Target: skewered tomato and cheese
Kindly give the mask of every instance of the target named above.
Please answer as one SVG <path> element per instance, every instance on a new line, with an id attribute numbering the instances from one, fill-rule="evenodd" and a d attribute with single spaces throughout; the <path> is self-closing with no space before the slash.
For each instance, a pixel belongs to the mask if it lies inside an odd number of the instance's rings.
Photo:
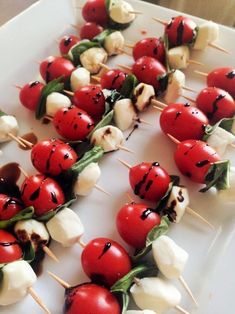
<path id="1" fill-rule="evenodd" d="M 219 35 L 219 25 L 211 21 L 207 21 L 198 26 L 197 31 L 197 33 L 195 41 L 193 45 L 193 49 L 199 50 L 203 50 L 211 43 L 212 43 L 218 39 Z"/>
<path id="2" fill-rule="evenodd" d="M 8 220 L 10 219 L 20 212 L 24 207 L 22 201 L 14 197 L 9 196 L 5 194 L 0 194 L 0 221 L 3 220 Z"/>
<path id="3" fill-rule="evenodd" d="M 45 85 L 41 82 L 37 81 L 34 81 L 24 85 L 21 89 L 19 95 L 20 101 L 24 107 L 25 106 L 28 109 L 34 111 L 35 111 L 38 103 L 39 103 L 42 91 Z"/>
<path id="4" fill-rule="evenodd" d="M 190 51 L 188 46 L 184 45 L 181 46 L 175 47 L 174 47 L 168 50 L 167 53 L 167 58 L 170 68 L 175 69 L 185 69 L 188 67 L 189 63 Z"/>
<path id="5" fill-rule="evenodd" d="M 133 123 L 137 118 L 137 116 L 135 108 L 130 98 L 125 98 L 115 102 L 113 109 L 114 111 L 114 121 L 116 126 L 122 131 L 124 131 L 128 129 Z"/>
<path id="6" fill-rule="evenodd" d="M 90 84 L 90 72 L 85 68 L 83 67 L 79 67 L 73 71 L 70 78 L 70 83 L 72 91 L 74 92 L 87 85 Z"/>
<path id="7" fill-rule="evenodd" d="M 85 4 L 82 9 L 82 15 L 85 21 L 89 22 L 93 22 L 99 24 L 103 26 L 107 24 L 108 20 L 108 15 L 106 10 L 105 1 L 106 0 L 87 0 Z"/>
<path id="8" fill-rule="evenodd" d="M 86 39 L 91 40 L 96 36 L 102 32 L 104 30 L 102 26 L 96 23 L 92 22 L 88 22 L 84 24 L 81 27 L 79 32 L 81 40 L 82 39 Z"/>
<path id="9" fill-rule="evenodd" d="M 0 143 L 6 142 L 11 140 L 13 136 L 16 137 L 19 131 L 19 128 L 18 123 L 16 119 L 13 115 L 9 115 L 0 110 Z"/>
<path id="10" fill-rule="evenodd" d="M 22 258 L 23 254 L 22 250 L 16 238 L 10 233 L 4 230 L 0 230 L 0 264 L 9 263 L 18 260 Z"/>
<path id="11" fill-rule="evenodd" d="M 110 0 L 109 2 L 108 13 L 110 20 L 110 24 L 115 27 L 113 28 L 118 28 L 122 29 L 127 27 L 132 22 L 133 22 L 136 16 L 133 12 L 133 7 L 127 2 L 123 0 Z"/>
<path id="12" fill-rule="evenodd" d="M 165 63 L 165 49 L 163 40 L 160 38 L 154 37 L 150 37 L 152 38 L 146 38 L 142 39 L 135 44 L 132 52 L 134 60 L 138 60 L 140 58 L 144 56 L 148 56 L 154 58 L 163 64 Z"/>
<path id="13" fill-rule="evenodd" d="M 137 111 L 144 111 L 150 105 L 151 101 L 155 95 L 155 92 L 153 86 L 144 83 L 140 83 L 134 88 L 133 93 L 133 102 Z"/>
<path id="14" fill-rule="evenodd" d="M 181 96 L 182 96 L 183 92 L 183 88 L 185 85 L 185 74 L 179 70 L 173 70 L 173 72 L 169 73 L 168 78 L 167 87 L 164 96 L 164 98 L 167 104 L 173 102 Z"/>
<path id="15" fill-rule="evenodd" d="M 64 35 L 66 36 L 62 37 L 59 43 L 59 48 L 61 55 L 67 55 L 71 47 L 78 43 L 80 41 L 79 37 L 78 37 L 74 35 Z"/>
<path id="16" fill-rule="evenodd" d="M 123 49 L 125 40 L 121 32 L 119 31 L 114 31 L 107 36 L 104 41 L 104 48 L 110 57 L 111 56 L 119 54 L 121 53 L 119 52 Z"/>
<path id="17" fill-rule="evenodd" d="M 101 80 L 100 82 L 102 89 L 106 89 L 111 90 L 115 89 L 118 91 L 120 90 L 126 78 L 127 74 L 124 72 L 118 69 L 111 69 L 106 72 L 101 76 Z"/>

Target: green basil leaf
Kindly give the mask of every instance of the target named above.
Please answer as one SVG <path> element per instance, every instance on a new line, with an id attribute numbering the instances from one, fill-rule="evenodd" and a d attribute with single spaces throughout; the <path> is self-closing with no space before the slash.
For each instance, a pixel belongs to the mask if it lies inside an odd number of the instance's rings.
<path id="1" fill-rule="evenodd" d="M 193 37 L 191 41 L 191 42 L 188 43 L 189 46 L 193 47 L 194 44 L 196 40 L 198 33 L 199 28 L 200 27 L 196 26 L 193 31 Z"/>
<path id="2" fill-rule="evenodd" d="M 114 293 L 113 293 L 117 299 L 120 305 L 122 310 L 121 313 L 122 314 L 126 314 L 127 308 L 128 310 L 129 302 L 129 294 L 124 292 L 116 292 Z"/>
<path id="3" fill-rule="evenodd" d="M 3 116 L 8 115 L 0 109 L 0 117 Z"/>
<path id="4" fill-rule="evenodd" d="M 229 182 L 230 164 L 229 160 L 221 160 L 223 161 L 219 161 L 212 164 L 211 165 L 205 177 L 205 181 L 206 187 L 202 188 L 199 192 L 205 192 L 211 188 L 211 187 L 215 187 L 217 190 L 221 190 L 228 189 L 230 186 Z"/>
<path id="5" fill-rule="evenodd" d="M 171 69 L 169 63 L 168 56 L 169 44 L 169 40 L 167 34 L 164 34 L 162 38 L 159 39 L 162 40 L 164 45 L 165 53 L 165 65 L 167 72 L 170 72 Z"/>
<path id="6" fill-rule="evenodd" d="M 119 23 L 115 21 L 109 16 L 109 20 L 108 25 L 111 29 L 119 30 L 123 30 L 127 28 L 131 25 L 132 22 L 126 23 Z"/>
<path id="7" fill-rule="evenodd" d="M 105 111 L 104 116 L 113 109 L 113 107 L 116 102 L 117 101 L 124 98 L 123 97 L 117 90 L 112 90 L 110 95 L 106 98 L 105 103 Z"/>
<path id="8" fill-rule="evenodd" d="M 105 30 L 93 38 L 92 41 L 95 42 L 99 43 L 100 46 L 103 46 L 104 44 L 104 42 L 107 36 L 111 35 L 110 34 L 114 32 L 114 30 L 110 29 L 105 29 Z"/>
<path id="9" fill-rule="evenodd" d="M 32 244 L 29 240 L 23 247 L 23 259 L 29 263 L 30 263 L 34 260 L 35 256 L 35 252 Z"/>
<path id="10" fill-rule="evenodd" d="M 0 229 L 4 229 L 8 227 L 16 222 L 20 220 L 26 220 L 32 218 L 32 217 L 34 213 L 34 208 L 31 206 L 22 210 L 17 214 L 13 217 L 8 220 L 4 220 L 0 221 Z"/>
<path id="11" fill-rule="evenodd" d="M 132 75 L 127 75 L 123 84 L 121 88 L 120 93 L 124 98 L 129 98 L 131 99 L 133 95 L 134 88 L 138 85 L 138 81 L 135 75 L 131 74 Z"/>
<path id="12" fill-rule="evenodd" d="M 111 4 L 111 0 L 105 0 L 105 7 L 108 14 L 109 14 L 110 4 Z"/>
<path id="13" fill-rule="evenodd" d="M 114 111 L 112 110 L 107 114 L 102 118 L 102 119 L 89 134 L 87 137 L 89 139 L 91 138 L 93 133 L 100 128 L 106 126 L 110 124 L 113 119 Z"/>
<path id="14" fill-rule="evenodd" d="M 162 75 L 157 76 L 157 78 L 156 78 L 159 83 L 160 87 L 158 92 L 157 90 L 158 94 L 159 94 L 163 92 L 167 89 L 168 84 L 169 76 L 171 73 L 172 72 L 167 72 L 169 73 L 166 73 Z"/>
<path id="15" fill-rule="evenodd" d="M 83 41 L 85 42 L 81 42 L 73 48 L 72 48 L 71 52 L 73 57 L 72 62 L 73 60 L 74 65 L 79 65 L 80 63 L 80 55 L 87 50 L 94 47 L 100 47 L 99 43 L 98 42 L 88 41 Z"/>
<path id="16" fill-rule="evenodd" d="M 213 134 L 218 127 L 220 127 L 229 132 L 232 133 L 232 127 L 234 120 L 234 118 L 223 118 L 214 125 L 213 126 L 209 125 L 206 126 L 204 132 L 203 141 L 207 141 L 209 137 Z"/>
<path id="17" fill-rule="evenodd" d="M 49 82 L 48 84 L 44 86 L 42 90 L 40 99 L 36 109 L 35 114 L 36 119 L 40 119 L 45 115 L 46 111 L 46 101 L 48 96 L 53 92 L 59 92 L 63 91 L 64 87 L 64 83 L 62 81 L 63 78 L 61 77 L 59 78 L 58 78 Z"/>

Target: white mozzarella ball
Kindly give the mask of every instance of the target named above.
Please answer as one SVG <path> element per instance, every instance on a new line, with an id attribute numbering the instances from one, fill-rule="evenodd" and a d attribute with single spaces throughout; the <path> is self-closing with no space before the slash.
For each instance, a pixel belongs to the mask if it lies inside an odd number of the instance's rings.
<path id="1" fill-rule="evenodd" d="M 175 70 L 174 72 L 169 75 L 168 83 L 167 88 L 165 93 L 164 98 L 167 104 L 172 103 L 174 103 L 183 93 L 183 88 L 185 85 L 185 74 L 179 70 Z"/>
<path id="2" fill-rule="evenodd" d="M 183 249 L 179 246 L 170 238 L 168 236 L 162 235 L 152 242 L 152 251 L 154 259 L 159 269 L 164 276 L 168 279 L 176 279 L 180 277 L 184 269 L 188 259 L 188 253 Z"/>
<path id="3" fill-rule="evenodd" d="M 83 170 L 79 175 L 76 182 L 75 183 L 74 188 L 74 192 L 76 195 L 85 196 L 89 194 L 92 190 L 99 179 L 101 174 L 101 172 L 100 168 L 97 163 L 91 162 L 93 163 L 91 163 L 83 169 Z"/>
<path id="4" fill-rule="evenodd" d="M 169 64 L 172 69 L 185 69 L 187 68 L 189 63 L 188 64 L 190 53 L 190 51 L 188 46 L 179 46 L 177 47 L 176 47 L 169 49 L 167 54 L 168 56 L 168 60 Z"/>
<path id="5" fill-rule="evenodd" d="M 229 183 L 230 187 L 228 189 L 224 190 L 222 190 L 218 191 L 218 194 L 223 203 L 235 204 L 235 167 L 230 167 L 229 178 Z"/>
<path id="6" fill-rule="evenodd" d="M 111 0 L 109 11 L 109 15 L 111 19 L 115 22 L 122 24 L 126 24 L 132 22 L 135 18 L 135 14 L 131 13 L 130 12 L 134 11 L 132 6 L 127 2 L 122 0 Z"/>
<path id="7" fill-rule="evenodd" d="M 177 186 L 173 186 L 166 206 L 167 210 L 171 216 L 171 217 L 175 217 L 174 221 L 175 223 L 179 223 L 184 214 L 186 209 L 189 204 L 189 197 L 188 192 L 186 188 Z"/>
<path id="8" fill-rule="evenodd" d="M 94 47 L 87 50 L 80 55 L 80 59 L 82 66 L 88 70 L 91 74 L 95 74 L 99 72 L 101 68 L 100 63 L 106 63 L 108 56 L 106 51 L 102 48 L 101 48 Z"/>
<path id="9" fill-rule="evenodd" d="M 3 142 L 5 142 L 11 140 L 11 137 L 9 136 L 9 132 L 10 133 L 15 136 L 17 136 L 19 129 L 18 123 L 15 117 L 11 115 L 2 115 L 4 116 L 0 116 L 0 143 Z"/>
<path id="10" fill-rule="evenodd" d="M 220 127 L 217 127 L 213 133 L 209 137 L 207 140 L 207 143 L 215 149 L 217 153 L 221 156 L 223 156 L 226 151 L 228 145 L 230 145 L 235 142 L 235 136 L 231 133 Z"/>
<path id="11" fill-rule="evenodd" d="M 159 314 L 163 313 L 168 310 L 173 308 L 179 304 L 181 300 L 181 294 L 172 284 L 165 280 L 159 278 L 153 277 L 145 278 L 139 280 L 138 284 L 134 284 L 131 288 L 130 291 L 137 306 L 142 309 L 146 309 L 147 308 L 156 312 Z"/>
<path id="12" fill-rule="evenodd" d="M 129 310 L 125 312 L 127 313 L 125 314 L 157 314 L 157 313 L 151 310 Z"/>
<path id="13" fill-rule="evenodd" d="M 33 270 L 29 264 L 25 260 L 16 261 L 5 265 L 2 269 L 3 276 L 0 288 L 0 305 L 9 305 L 18 302 L 28 294 L 28 289 L 36 282 L 37 278 Z"/>
<path id="14" fill-rule="evenodd" d="M 217 40 L 219 36 L 219 25 L 211 21 L 207 21 L 198 27 L 198 31 L 197 35 L 193 48 L 197 50 L 201 50 L 205 49 L 208 45 L 209 44 Z"/>
<path id="15" fill-rule="evenodd" d="M 62 108 L 67 107 L 67 108 L 71 106 L 71 102 L 69 98 L 66 96 L 60 93 L 56 92 L 52 92 L 48 97 L 47 95 L 46 104 L 46 114 L 53 117 L 57 112 L 59 110 Z"/>
<path id="16" fill-rule="evenodd" d="M 155 95 L 155 92 L 153 86 L 143 83 L 139 83 L 134 89 L 133 96 L 134 94 L 134 104 L 136 108 L 138 111 L 142 111 L 147 108 L 150 104 L 152 99 Z"/>
<path id="17" fill-rule="evenodd" d="M 70 79 L 71 88 L 73 92 L 74 92 L 80 88 L 82 87 L 90 84 L 90 73 L 86 68 L 82 67 L 78 67 L 77 69 L 72 72 Z"/>
<path id="18" fill-rule="evenodd" d="M 114 121 L 116 125 L 120 130 L 124 131 L 128 129 L 133 123 L 134 121 L 137 117 L 135 110 L 135 109 L 131 100 L 132 99 L 121 99 L 116 102 L 113 109 L 114 109 Z"/>
<path id="19" fill-rule="evenodd" d="M 84 228 L 82 223 L 80 219 L 76 213 L 70 209 L 69 208 L 65 208 L 60 211 L 52 218 L 48 221 L 46 225 L 52 239 L 60 243 L 65 247 L 68 247 L 73 245 L 77 243 L 84 232 Z"/>
<path id="20" fill-rule="evenodd" d="M 104 47 L 109 56 L 116 55 L 120 53 L 120 49 L 122 49 L 125 41 L 123 36 L 121 32 L 120 31 L 117 31 L 113 32 L 105 38 L 104 45 Z"/>
<path id="21" fill-rule="evenodd" d="M 105 150 L 103 151 L 108 152 L 113 151 L 118 149 L 118 146 L 122 144 L 124 140 L 124 138 L 123 134 L 120 129 L 111 125 L 107 125 L 97 130 L 92 134 L 91 140 L 91 144 L 100 146 Z"/>

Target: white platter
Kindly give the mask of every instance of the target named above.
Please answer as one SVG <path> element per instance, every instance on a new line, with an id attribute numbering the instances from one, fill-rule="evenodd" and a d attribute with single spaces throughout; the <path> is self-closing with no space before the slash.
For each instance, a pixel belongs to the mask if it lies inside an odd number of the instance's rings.
<path id="1" fill-rule="evenodd" d="M 194 218 L 186 214 L 181 223 L 172 227 L 170 233 L 175 240 L 191 254 L 184 276 L 199 302 L 200 306 L 197 310 L 181 287 L 183 300 L 181 305 L 191 313 L 205 314 L 234 313 L 235 259 L 234 253 L 235 249 L 235 218 L 233 206 L 223 205 L 213 193 L 202 194 L 198 193 L 199 186 L 191 183 L 188 179 L 182 177 L 182 182 L 190 188 L 191 206 L 217 227 L 212 231 Z M 66 34 L 75 33 L 70 24 L 76 22 L 72 0 L 42 0 L 0 28 L 1 55 L 0 62 L 0 107 L 7 112 L 15 114 L 19 120 L 22 134 L 26 133 L 32 128 L 41 140 L 55 134 L 50 125 L 42 125 L 33 118 L 33 114 L 24 109 L 19 103 L 17 90 L 13 88 L 13 84 L 23 84 L 37 78 L 38 72 L 38 66 L 35 60 L 41 60 L 49 55 L 58 54 L 55 40 Z M 161 165 L 167 169 L 170 174 L 178 174 L 173 159 L 174 145 L 160 131 L 158 124 L 158 115 L 154 110 L 150 110 L 142 116 L 155 125 L 154 129 L 144 125 L 132 135 L 126 145 L 135 151 L 135 156 L 121 151 L 108 155 L 101 161 L 102 173 L 100 184 L 110 192 L 113 197 L 107 197 L 97 191 L 93 191 L 88 197 L 80 199 L 73 207 L 79 214 L 85 226 L 84 242 L 99 236 L 105 236 L 116 239 L 125 245 L 118 235 L 115 226 L 115 214 L 126 201 L 125 192 L 129 190 L 128 173 L 126 169 L 116 161 L 119 157 L 133 164 L 143 161 L 159 161 Z M 60 259 L 61 263 L 57 264 L 46 258 L 43 266 L 44 270 L 34 288 L 47 305 L 53 314 L 62 313 L 64 290 L 47 275 L 46 270 L 50 270 L 73 285 L 87 281 L 80 264 L 81 247 L 77 246 L 70 249 L 65 249 L 53 242 L 50 247 Z M 161 36 L 164 28 L 150 18 L 155 16 L 167 20 L 179 13 L 143 2 L 129 0 L 135 10 L 143 12 L 125 33 L 127 42 L 134 42 L 145 36 Z M 203 70 L 207 72 L 216 67 L 234 65 L 235 46 L 234 45 L 235 31 L 226 27 L 221 26 L 219 44 L 229 50 L 231 54 L 227 55 L 210 48 L 205 52 L 194 52 L 192 57 L 206 64 Z M 9 143 L 2 146 L 3 154 L 0 158 L 0 164 L 17 161 L 30 173 L 35 173 L 30 163 L 29 152 L 24 152 L 18 149 L 16 143 Z M 0 314 L 38 314 L 42 311 L 29 296 L 14 306 L 0 307 Z M 205 86 L 205 81 L 192 72 L 196 66 L 190 66 L 186 72 L 187 85 L 199 90 Z M 110 65 L 121 63 L 130 65 L 132 61 L 128 56 L 121 56 L 111 59 Z M 228 154 L 233 164 L 235 160 L 231 150 Z M 195 22 L 202 23 L 201 19 L 194 17 Z M 78 10 L 78 23 L 82 23 Z M 143 29 L 147 31 L 146 35 L 140 34 Z M 83 4 L 77 0 L 77 6 Z"/>

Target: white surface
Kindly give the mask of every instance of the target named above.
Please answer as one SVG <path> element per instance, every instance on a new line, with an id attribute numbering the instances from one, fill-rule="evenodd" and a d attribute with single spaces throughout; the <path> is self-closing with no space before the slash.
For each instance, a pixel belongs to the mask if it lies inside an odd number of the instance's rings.
<path id="1" fill-rule="evenodd" d="M 215 225 L 216 229 L 212 231 L 194 218 L 186 214 L 180 224 L 172 226 L 170 235 L 176 242 L 190 253 L 189 261 L 184 273 L 184 277 L 194 293 L 200 305 L 198 311 L 180 285 L 179 287 L 183 297 L 182 306 L 191 313 L 204 314 L 234 314 L 234 290 L 235 280 L 234 263 L 235 259 L 234 254 L 235 247 L 234 240 L 235 220 L 233 206 L 220 203 L 218 198 L 212 193 L 202 194 L 198 193 L 199 185 L 193 184 L 186 178 L 182 178 L 182 183 L 186 183 L 190 191 L 191 201 L 190 206 L 208 219 Z M 42 125 L 33 118 L 33 114 L 22 107 L 18 100 L 18 91 L 12 87 L 13 83 L 21 85 L 38 77 L 38 66 L 35 60 L 41 60 L 49 55 L 59 53 L 55 42 L 61 35 L 75 33 L 69 25 L 75 21 L 70 0 L 41 0 L 41 1 L 0 29 L 0 39 L 1 45 L 4 49 L 4 56 L 0 60 L 0 67 L 1 71 L 0 84 L 1 106 L 3 110 L 16 115 L 19 120 L 21 135 L 28 131 L 32 128 L 41 140 L 54 133 L 51 125 Z M 109 197 L 97 191 L 93 191 L 88 197 L 81 198 L 74 206 L 80 217 L 85 227 L 84 242 L 101 235 L 116 239 L 122 243 L 115 227 L 115 216 L 120 207 L 126 202 L 125 193 L 129 189 L 128 174 L 127 169 L 117 162 L 118 156 L 133 165 L 142 161 L 157 161 L 172 174 L 178 174 L 173 159 L 174 145 L 159 131 L 158 122 L 159 114 L 150 108 L 147 113 L 141 114 L 143 118 L 155 124 L 154 129 L 142 124 L 134 133 L 125 145 L 135 151 L 135 156 L 121 151 L 106 155 L 101 164 L 102 174 L 99 184 L 110 192 L 113 197 Z M 71 284 L 75 284 L 88 281 L 80 266 L 81 247 L 77 246 L 67 249 L 53 242 L 50 247 L 60 259 L 60 265 L 46 258 L 44 262 L 44 271 L 34 288 L 45 302 L 53 314 L 58 314 L 62 312 L 64 290 L 46 274 L 46 270 L 50 270 L 60 276 Z M 163 32 L 163 27 L 150 19 L 153 15 L 167 20 L 177 14 L 172 11 L 145 3 L 132 0 L 134 9 L 145 13 L 139 17 L 124 34 L 128 42 L 134 42 L 145 36 L 160 36 Z M 216 67 L 233 65 L 235 49 L 234 44 L 234 30 L 221 26 L 219 44 L 234 53 L 230 55 L 224 54 L 210 48 L 205 52 L 193 52 L 192 58 L 205 63 L 204 71 L 208 71 Z M 19 150 L 16 143 L 11 142 L 0 146 L 3 153 L 0 160 L 0 164 L 18 160 L 23 167 L 31 174 L 36 172 L 30 164 L 29 153 Z M 41 310 L 29 296 L 15 306 L 0 308 L 0 314 L 25 314 L 26 310 L 29 314 L 40 314 Z M 186 84 L 198 90 L 205 86 L 205 80 L 192 72 L 198 67 L 191 65 L 186 72 Z M 113 57 L 110 64 L 114 65 L 120 63 L 131 65 L 131 58 L 124 56 Z M 147 35 L 140 35 L 143 29 L 147 29 Z M 196 22 L 201 20 L 194 18 Z M 228 154 L 232 155 L 232 149 Z"/>

